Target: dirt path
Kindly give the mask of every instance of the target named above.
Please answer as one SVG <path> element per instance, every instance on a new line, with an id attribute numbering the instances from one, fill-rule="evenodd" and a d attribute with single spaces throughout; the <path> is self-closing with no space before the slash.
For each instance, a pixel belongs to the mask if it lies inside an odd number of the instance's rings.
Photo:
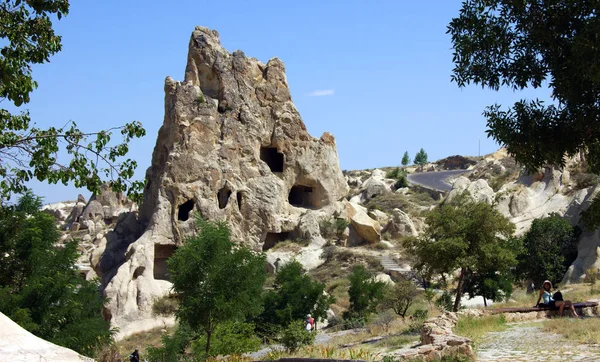
<path id="1" fill-rule="evenodd" d="M 541 328 L 543 321 L 520 324 L 514 324 L 507 330 L 500 332 L 491 332 L 477 348 L 478 361 L 582 361 L 600 361 L 600 346 L 581 345 L 568 341 L 559 335 L 543 332 Z"/>

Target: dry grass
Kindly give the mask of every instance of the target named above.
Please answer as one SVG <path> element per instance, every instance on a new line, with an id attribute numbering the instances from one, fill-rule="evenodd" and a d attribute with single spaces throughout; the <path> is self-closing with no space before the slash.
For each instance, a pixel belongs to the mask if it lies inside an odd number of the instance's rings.
<path id="1" fill-rule="evenodd" d="M 139 348 L 140 356 L 145 356 L 148 347 L 158 347 L 162 345 L 162 341 L 161 338 L 164 333 L 169 333 L 172 331 L 163 327 L 158 327 L 148 331 L 134 334 L 118 342 L 119 353 L 125 357 L 132 353 L 135 348 Z"/>
<path id="2" fill-rule="evenodd" d="M 583 344 L 600 344 L 600 320 L 596 317 L 592 317 L 590 318 L 579 319 L 571 318 L 558 318 L 549 320 L 544 322 L 543 329 L 544 331 L 552 333 L 559 334 L 572 341 Z"/>
<path id="3" fill-rule="evenodd" d="M 492 315 L 494 316 L 474 317 L 468 316 L 459 318 L 458 322 L 453 331 L 458 335 L 470 338 L 477 346 L 489 332 L 501 331 L 507 329 L 508 327 L 505 320 L 504 315 Z"/>
<path id="4" fill-rule="evenodd" d="M 581 284 L 572 284 L 568 285 L 563 288 L 557 288 L 562 292 L 564 300 L 570 300 L 574 302 L 583 302 L 592 299 L 600 299 L 600 286 L 596 286 L 593 288 L 589 283 Z M 530 294 L 526 294 L 525 289 L 516 289 L 511 297 L 509 301 L 494 304 L 489 307 L 491 309 L 497 308 L 520 307 L 531 307 L 535 305 L 538 297 L 538 292 L 537 290 Z"/>

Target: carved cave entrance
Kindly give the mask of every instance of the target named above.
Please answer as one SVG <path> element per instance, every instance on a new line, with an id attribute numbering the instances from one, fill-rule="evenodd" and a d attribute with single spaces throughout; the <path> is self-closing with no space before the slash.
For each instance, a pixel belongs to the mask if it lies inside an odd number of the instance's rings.
<path id="1" fill-rule="evenodd" d="M 289 203 L 293 206 L 305 208 L 312 208 L 316 206 L 313 202 L 313 188 L 308 186 L 300 185 L 294 185 L 291 189 L 289 193 L 288 199 Z"/>
<path id="2" fill-rule="evenodd" d="M 189 200 L 179 206 L 178 211 L 178 220 L 182 221 L 186 221 L 189 219 L 189 215 L 192 210 L 193 210 L 194 206 L 194 202 L 193 200 Z"/>
<path id="3" fill-rule="evenodd" d="M 270 249 L 276 245 L 278 243 L 290 239 L 290 233 L 288 232 L 282 232 L 280 233 L 267 233 L 264 241 L 262 251 L 266 251 Z"/>
<path id="4" fill-rule="evenodd" d="M 167 266 L 167 259 L 173 255 L 177 248 L 176 246 L 172 245 L 154 245 L 154 279 L 163 280 L 170 280 L 170 277 Z"/>
<path id="5" fill-rule="evenodd" d="M 224 209 L 227 205 L 232 192 L 230 189 L 225 186 L 218 191 L 217 195 L 219 207 L 220 209 Z"/>
<path id="6" fill-rule="evenodd" d="M 283 172 L 284 164 L 284 156 L 282 153 L 278 152 L 277 148 L 273 147 L 261 147 L 260 152 L 260 159 L 268 165 L 272 172 Z"/>

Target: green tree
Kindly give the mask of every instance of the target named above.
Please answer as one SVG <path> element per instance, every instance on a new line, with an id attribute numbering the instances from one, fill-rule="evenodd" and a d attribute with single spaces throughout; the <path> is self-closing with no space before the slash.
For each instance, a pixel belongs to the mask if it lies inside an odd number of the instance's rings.
<path id="1" fill-rule="evenodd" d="M 406 167 L 409 164 L 410 160 L 410 155 L 409 157 L 408 151 L 405 151 L 405 152 L 402 158 L 401 163 L 404 166 L 402 167 Z"/>
<path id="2" fill-rule="evenodd" d="M 483 114 L 487 120 L 488 136 L 505 145 L 508 151 L 520 163 L 533 170 L 548 164 L 564 166 L 565 155 L 585 154 L 592 172 L 598 174 L 600 170 L 600 66 L 600 46 L 598 9 L 600 5 L 597 0 L 574 1 L 556 0 L 507 1 L 501 0 L 464 0 L 459 16 L 451 20 L 448 28 L 454 50 L 454 66 L 452 80 L 462 88 L 472 83 L 495 90 L 506 87 L 516 90 L 531 88 L 549 87 L 553 102 L 549 103 L 539 100 L 520 100 L 507 109 L 498 104 L 487 107 Z M 600 203 L 596 197 L 584 220 L 590 228 L 600 227 Z"/>
<path id="3" fill-rule="evenodd" d="M 509 272 L 510 268 L 516 265 L 516 257 L 511 236 L 514 231 L 514 225 L 506 218 L 488 204 L 474 202 L 466 192 L 441 205 L 429 213 L 426 218 L 427 228 L 421 237 L 406 239 L 405 246 L 409 254 L 415 257 L 415 267 L 423 271 L 427 275 L 448 275 L 459 269 L 455 300 L 453 310 L 458 310 L 464 289 L 464 284 L 468 271 L 475 274 L 493 271 L 505 274 Z"/>
<path id="4" fill-rule="evenodd" d="M 499 273 L 493 270 L 492 271 L 486 272 L 482 271 L 476 274 L 468 273 L 465 281 L 464 292 L 469 294 L 470 297 L 481 296 L 483 297 L 484 304 L 487 308 L 487 300 L 491 300 L 497 302 L 508 299 L 512 293 L 512 289 L 513 279 L 509 273 Z"/>
<path id="5" fill-rule="evenodd" d="M 44 339 L 90 356 L 99 345 L 110 341 L 111 335 L 109 323 L 103 319 L 101 313 L 105 300 L 98 291 L 98 283 L 84 280 L 78 273 L 75 264 L 79 256 L 76 240 L 58 248 L 59 234 L 53 217 L 40 211 L 41 199 L 28 192 L 13 206 L 0 207 L 0 311 L 27 330 Z"/>
<path id="6" fill-rule="evenodd" d="M 325 285 L 316 281 L 313 281 L 311 277 L 305 274 L 300 263 L 294 260 L 287 263 L 282 266 L 277 273 L 274 285 L 274 290 L 267 291 L 264 296 L 264 310 L 257 319 L 258 325 L 267 323 L 273 325 L 284 327 L 295 321 L 303 320 L 308 313 L 318 322 L 326 319 L 328 310 L 330 305 L 335 302 L 335 298 L 324 293 Z"/>
<path id="7" fill-rule="evenodd" d="M 421 148 L 419 152 L 416 154 L 413 163 L 414 161 L 414 164 L 419 166 L 421 170 L 422 170 L 424 166 L 428 163 L 428 156 L 426 152 L 425 152 L 423 148 Z"/>
<path id="8" fill-rule="evenodd" d="M 543 281 L 547 279 L 555 284 L 561 281 L 566 271 L 571 264 L 577 257 L 577 241 L 578 233 L 576 229 L 572 227 L 568 221 L 555 214 L 548 217 L 534 220 L 530 229 L 523 238 L 524 253 L 519 256 L 519 261 L 518 270 L 520 275 L 525 278 L 532 280 L 536 286 L 540 286 Z"/>
<path id="9" fill-rule="evenodd" d="M 403 279 L 396 282 L 393 286 L 387 287 L 384 296 L 382 303 L 382 307 L 392 309 L 395 313 L 404 319 L 409 308 L 412 304 L 417 294 L 417 289 L 415 285 L 412 281 Z"/>
<path id="10" fill-rule="evenodd" d="M 234 321 L 242 322 L 259 314 L 262 308 L 261 303 L 262 286 L 266 277 L 264 256 L 255 254 L 246 247 L 234 245 L 231 241 L 231 235 L 228 226 L 223 222 L 211 223 L 198 218 L 197 223 L 199 231 L 198 235 L 187 239 L 168 261 L 168 265 L 174 290 L 177 294 L 180 301 L 180 305 L 176 315 L 180 322 L 190 327 L 192 331 L 205 334 L 206 338 L 205 352 L 210 353 L 211 337 L 217 326 L 225 322 Z"/>
<path id="11" fill-rule="evenodd" d="M 345 318 L 356 318 L 363 319 L 370 314 L 375 312 L 378 304 L 382 300 L 385 287 L 385 283 L 376 281 L 371 273 L 366 270 L 362 265 L 359 265 L 354 268 L 352 272 L 348 277 L 350 282 L 350 286 L 348 291 L 350 303 L 350 308 L 345 314 Z"/>
<path id="12" fill-rule="evenodd" d="M 10 198 L 11 194 L 24 192 L 28 181 L 34 179 L 55 184 L 59 182 L 65 184 L 72 182 L 77 187 L 85 187 L 94 192 L 98 192 L 105 177 L 115 191 L 125 191 L 135 199 L 141 197 L 137 192 L 143 187 L 142 182 L 129 182 L 137 165 L 135 160 L 121 158 L 129 152 L 129 143 L 132 139 L 144 136 L 145 131 L 139 122 L 132 122 L 122 126 L 94 132 L 84 132 L 73 122 L 67 122 L 64 126 L 41 129 L 32 125 L 28 110 L 14 114 L 6 108 L 0 108 L 0 200 Z M 14 107 L 21 107 L 30 102 L 30 93 L 38 86 L 32 76 L 32 65 L 48 62 L 50 57 L 61 50 L 61 37 L 54 33 L 51 18 L 55 16 L 59 19 L 68 14 L 69 0 L 50 0 L 38 1 L 4 0 L 0 5 L 0 35 L 3 45 L 0 51 L 0 101 L 8 100 Z M 120 131 L 123 142 L 116 144 L 110 143 L 113 131 Z"/>

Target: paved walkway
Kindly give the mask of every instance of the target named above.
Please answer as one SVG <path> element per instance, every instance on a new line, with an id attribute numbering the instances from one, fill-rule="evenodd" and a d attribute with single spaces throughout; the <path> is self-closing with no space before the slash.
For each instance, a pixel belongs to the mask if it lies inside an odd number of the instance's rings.
<path id="1" fill-rule="evenodd" d="M 483 342 L 476 348 L 478 361 L 500 361 L 504 362 L 537 361 L 600 361 L 600 346 L 577 344 L 567 340 L 559 335 L 544 332 L 540 329 L 543 321 L 537 321 L 520 324 L 513 324 L 509 329 L 499 332 L 491 332 Z"/>

